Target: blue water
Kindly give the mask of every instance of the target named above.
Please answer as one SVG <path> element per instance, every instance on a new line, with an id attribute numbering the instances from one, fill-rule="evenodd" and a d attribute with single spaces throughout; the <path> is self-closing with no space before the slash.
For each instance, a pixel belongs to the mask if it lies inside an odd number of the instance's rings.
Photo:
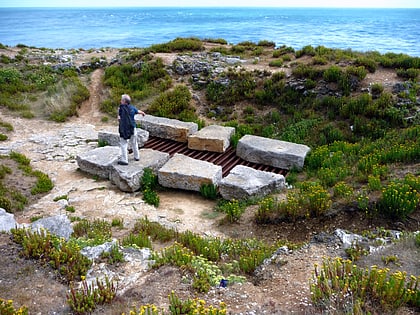
<path id="1" fill-rule="evenodd" d="M 30 46 L 52 48 L 90 48 L 113 47 L 117 48 L 132 47 L 147 47 L 153 44 L 164 43 L 179 37 L 221 38 L 233 44 L 245 41 L 257 42 L 263 40 L 273 41 L 278 46 L 284 45 L 299 49 L 307 45 L 353 50 L 363 52 L 370 51 L 404 53 L 413 56 L 420 56 L 420 9 L 373 9 L 255 8 L 138 8 L 0 8 L 0 43 L 11 46 L 22 44 Z"/>

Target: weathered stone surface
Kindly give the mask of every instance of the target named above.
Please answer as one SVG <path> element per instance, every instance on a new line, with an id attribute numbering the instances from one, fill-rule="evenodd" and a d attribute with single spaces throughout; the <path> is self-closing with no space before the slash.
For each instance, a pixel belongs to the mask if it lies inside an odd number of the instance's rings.
<path id="1" fill-rule="evenodd" d="M 239 140 L 236 150 L 236 155 L 247 161 L 267 165 L 284 169 L 290 169 L 294 167 L 300 169 L 303 167 L 306 156 L 310 150 L 309 146 L 283 141 L 250 135 L 246 135 Z"/>
<path id="2" fill-rule="evenodd" d="M 230 140 L 231 136 L 235 133 L 235 128 L 231 127 L 227 127 L 216 125 L 210 125 L 203 128 L 196 133 L 188 137 L 188 148 L 195 150 L 218 152 L 222 153 L 228 148 L 230 144 Z"/>
<path id="3" fill-rule="evenodd" d="M 35 231 L 39 231 L 41 229 L 46 229 L 52 234 L 62 237 L 68 240 L 73 232 L 73 229 L 70 221 L 68 217 L 64 215 L 59 215 L 40 219 L 36 221 L 31 224 L 31 229 Z"/>
<path id="4" fill-rule="evenodd" d="M 127 192 L 133 192 L 138 190 L 141 186 L 141 179 L 143 175 L 145 168 L 150 168 L 156 175 L 158 170 L 168 161 L 170 157 L 168 153 L 160 152 L 155 150 L 149 149 L 140 149 L 139 152 L 139 161 L 130 161 L 129 165 L 125 166 L 116 164 L 113 165 L 110 172 L 110 178 L 111 182 L 117 186 L 121 190 Z"/>
<path id="5" fill-rule="evenodd" d="M 18 223 L 16 221 L 13 214 L 6 212 L 6 210 L 2 208 L 0 208 L 0 232 L 8 232 L 13 228 L 14 228 L 18 227 Z"/>
<path id="6" fill-rule="evenodd" d="M 116 163 L 120 155 L 120 148 L 113 146 L 104 146 L 106 147 L 101 147 L 79 154 L 76 159 L 78 165 L 81 170 L 89 174 L 97 176 L 105 179 L 109 179 L 111 169 L 112 165 Z"/>
<path id="7" fill-rule="evenodd" d="M 160 184 L 165 187 L 196 191 L 200 191 L 201 184 L 209 184 L 218 185 L 222 177 L 222 167 L 208 162 L 194 159 L 181 154 L 175 154 L 158 172 L 158 179 Z"/>
<path id="8" fill-rule="evenodd" d="M 113 239 L 112 241 L 103 243 L 103 244 L 95 246 L 88 246 L 80 250 L 80 253 L 89 259 L 92 260 L 98 259 L 104 252 L 106 253 L 110 253 L 112 249 L 113 246 L 118 245 L 118 243 L 117 239 Z"/>
<path id="9" fill-rule="evenodd" d="M 237 199 L 246 199 L 250 197 L 262 197 L 275 191 L 284 188 L 285 184 L 285 179 L 283 175 L 262 171 L 256 170 L 247 166 L 237 165 L 230 171 L 229 175 L 222 179 L 219 184 L 219 192 L 223 198 L 227 200 Z"/>
<path id="10" fill-rule="evenodd" d="M 111 146 L 119 146 L 120 142 L 120 137 L 118 131 L 110 131 L 104 130 L 98 132 L 98 140 L 99 142 L 103 142 Z M 149 137 L 149 132 L 140 128 L 137 128 L 137 139 L 138 145 L 139 147 L 143 147 L 146 142 L 148 141 Z M 128 146 L 128 148 L 131 149 L 131 144 L 129 141 Z"/>
<path id="11" fill-rule="evenodd" d="M 149 132 L 150 136 L 154 136 L 166 139 L 168 139 L 180 142 L 188 142 L 188 136 L 197 132 L 198 130 L 198 124 L 191 122 L 183 122 L 178 120 L 152 116 L 150 115 L 146 115 L 139 121 L 141 128 Z"/>

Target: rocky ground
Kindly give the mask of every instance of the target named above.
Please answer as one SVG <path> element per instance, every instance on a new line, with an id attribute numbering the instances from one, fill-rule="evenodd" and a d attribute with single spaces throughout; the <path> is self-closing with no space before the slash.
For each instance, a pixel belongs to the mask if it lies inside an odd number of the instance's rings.
<path id="1" fill-rule="evenodd" d="M 155 208 L 144 203 L 140 193 L 123 193 L 108 181 L 97 180 L 78 171 L 76 160 L 77 154 L 96 146 L 97 132 L 101 130 L 116 130 L 115 121 L 107 123 L 101 121 L 101 115 L 98 108 L 102 96 L 101 81 L 102 70 L 98 69 L 92 73 L 89 81 L 90 99 L 80 108 L 78 116 L 65 123 L 59 124 L 35 119 L 27 120 L 0 113 L 0 119 L 10 122 L 15 128 L 8 141 L 1 144 L 0 151 L 16 150 L 30 158 L 32 167 L 47 173 L 54 182 L 54 188 L 50 193 L 35 201 L 23 211 L 15 214 L 18 223 L 28 223 L 34 217 L 45 217 L 65 213 L 63 207 L 53 201 L 55 197 L 65 195 L 69 196 L 69 204 L 75 208 L 73 215 L 90 219 L 106 219 L 123 218 L 125 229 L 113 231 L 115 237 L 120 237 L 129 232 L 136 220 L 145 216 L 151 220 L 182 231 L 188 230 L 204 235 L 224 237 L 255 237 L 267 239 L 287 239 L 293 242 L 305 242 L 305 246 L 298 250 L 285 253 L 277 263 L 266 266 L 261 274 L 245 283 L 230 285 L 226 288 L 213 288 L 209 293 L 198 295 L 209 303 L 217 306 L 220 301 L 227 302 L 229 314 L 314 314 L 318 312 L 310 303 L 309 281 L 315 263 L 320 263 L 324 257 L 345 256 L 338 242 L 311 242 L 314 236 L 322 232 L 331 233 L 338 228 L 360 231 L 378 226 L 397 228 L 385 222 L 368 220 L 360 213 L 344 212 L 332 217 L 278 225 L 274 227 L 256 225 L 253 220 L 253 207 L 249 208 L 238 223 L 232 224 L 221 223 L 221 214 L 214 211 L 215 202 L 203 199 L 200 195 L 188 192 L 168 191 L 160 193 L 160 206 Z M 19 256 L 20 247 L 13 243 L 8 234 L 0 234 L 0 298 L 13 300 L 16 306 L 27 305 L 30 314 L 70 314 L 66 301 L 67 286 L 60 282 L 52 270 L 32 260 L 26 260 Z M 197 296 L 190 286 L 182 282 L 182 273 L 178 268 L 164 267 L 156 270 L 141 270 L 136 276 L 136 283 L 124 289 L 111 306 L 97 309 L 94 314 L 120 314 L 127 311 L 134 305 L 151 304 L 167 307 L 169 293 L 173 290 L 182 298 Z M 418 275 L 420 252 L 415 248 L 400 260 L 401 268 Z M 367 80 L 389 82 L 397 80 L 389 71 L 378 71 Z M 130 266 L 122 263 L 114 270 L 121 275 L 130 272 Z M 418 230 L 418 213 L 406 229 Z M 399 314 L 415 314 L 414 310 L 402 309 Z M 160 55 L 168 62 L 174 59 L 174 55 Z M 106 54 L 108 58 L 115 57 L 117 51 L 111 50 Z M 372 261 L 377 261 L 379 256 L 372 256 Z M 250 62 L 248 67 L 255 67 L 254 63 Z M 20 185 L 24 186 L 29 184 L 22 181 Z"/>

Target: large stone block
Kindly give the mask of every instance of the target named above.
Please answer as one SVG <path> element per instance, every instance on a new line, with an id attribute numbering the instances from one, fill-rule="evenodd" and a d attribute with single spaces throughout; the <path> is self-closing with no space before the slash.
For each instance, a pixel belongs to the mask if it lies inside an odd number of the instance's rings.
<path id="1" fill-rule="evenodd" d="M 158 172 L 158 176 L 159 184 L 165 187 L 172 188 L 195 191 L 200 191 L 200 187 L 204 184 L 212 184 L 217 186 L 222 178 L 222 167 L 208 162 L 194 159 L 181 154 L 175 154 Z"/>
<path id="2" fill-rule="evenodd" d="M 235 200 L 247 199 L 251 197 L 262 197 L 285 187 L 285 179 L 283 175 L 262 171 L 256 170 L 247 166 L 237 165 L 230 172 L 227 176 L 223 178 L 219 184 L 219 192 L 222 197 L 227 200 L 237 199 Z"/>
<path id="3" fill-rule="evenodd" d="M 141 179 L 143 176 L 145 168 L 150 168 L 156 175 L 158 170 L 168 161 L 170 157 L 168 153 L 160 152 L 155 150 L 149 149 L 140 149 L 139 152 L 139 161 L 130 161 L 128 165 L 125 166 L 116 164 L 113 166 L 110 172 L 110 178 L 111 182 L 117 186 L 121 191 L 130 192 L 138 191 L 141 187 Z"/>
<path id="4" fill-rule="evenodd" d="M 104 146 L 106 147 L 101 147 L 79 154 L 76 158 L 76 160 L 80 169 L 81 170 L 89 174 L 105 179 L 109 179 L 111 169 L 113 164 L 117 162 L 120 155 L 120 148 L 113 146 Z"/>
<path id="5" fill-rule="evenodd" d="M 310 150 L 309 146 L 284 141 L 249 135 L 244 135 L 239 141 L 236 150 L 236 155 L 247 161 L 271 166 L 289 170 L 294 167 L 300 169 L 303 167 L 306 156 Z"/>
<path id="6" fill-rule="evenodd" d="M 103 130 L 98 132 L 98 141 L 101 142 L 108 144 L 106 145 L 115 146 L 119 146 L 120 142 L 120 137 L 118 131 L 111 131 Z M 140 128 L 137 128 L 137 139 L 138 145 L 139 147 L 143 147 L 146 142 L 148 141 L 149 137 L 149 132 Z M 131 149 L 131 144 L 129 141 L 128 148 Z"/>
<path id="7" fill-rule="evenodd" d="M 195 150 L 207 151 L 223 153 L 228 148 L 230 144 L 230 140 L 231 136 L 235 133 L 235 128 L 231 127 L 227 127 L 216 125 L 210 125 L 203 128 L 194 134 L 188 137 L 188 148 Z"/>
<path id="8" fill-rule="evenodd" d="M 161 138 L 168 139 L 180 142 L 187 142 L 190 135 L 196 133 L 198 130 L 198 124 L 191 122 L 183 122 L 178 120 L 152 116 L 150 115 L 146 115 L 139 121 L 141 128 L 148 131 L 151 136 L 159 137 Z"/>

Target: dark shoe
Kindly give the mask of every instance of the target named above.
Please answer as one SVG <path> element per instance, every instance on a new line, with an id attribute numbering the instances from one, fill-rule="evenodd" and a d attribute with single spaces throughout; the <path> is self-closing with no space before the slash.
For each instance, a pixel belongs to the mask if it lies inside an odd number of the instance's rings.
<path id="1" fill-rule="evenodd" d="M 128 165 L 128 163 L 123 161 L 118 161 L 117 163 L 120 165 Z"/>
<path id="2" fill-rule="evenodd" d="M 135 161 L 139 161 L 139 158 L 135 158 Z"/>

